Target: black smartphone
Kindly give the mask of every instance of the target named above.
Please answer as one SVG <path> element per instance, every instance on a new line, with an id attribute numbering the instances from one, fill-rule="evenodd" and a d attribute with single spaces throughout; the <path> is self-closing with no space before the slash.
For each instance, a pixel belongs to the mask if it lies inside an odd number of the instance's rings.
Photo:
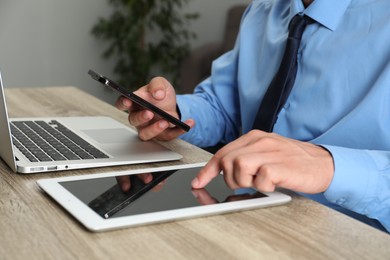
<path id="1" fill-rule="evenodd" d="M 89 70 L 88 73 L 91 77 L 104 85 L 109 87 L 114 90 L 121 95 L 128 98 L 135 103 L 153 112 L 162 118 L 188 132 L 191 129 L 188 125 L 164 111 L 147 101 L 132 92 L 128 89 L 121 86 L 115 82 L 100 74 L 92 70 Z"/>

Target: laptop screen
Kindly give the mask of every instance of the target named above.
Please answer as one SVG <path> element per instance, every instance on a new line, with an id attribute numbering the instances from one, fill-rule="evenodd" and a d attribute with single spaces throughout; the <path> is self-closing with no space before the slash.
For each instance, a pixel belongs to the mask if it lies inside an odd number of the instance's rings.
<path id="1" fill-rule="evenodd" d="M 14 172 L 16 172 L 16 164 L 14 156 L 13 145 L 12 145 L 10 128 L 9 124 L 8 115 L 4 90 L 1 73 L 0 71 L 0 128 L 0 155 L 3 160 L 9 165 Z"/>

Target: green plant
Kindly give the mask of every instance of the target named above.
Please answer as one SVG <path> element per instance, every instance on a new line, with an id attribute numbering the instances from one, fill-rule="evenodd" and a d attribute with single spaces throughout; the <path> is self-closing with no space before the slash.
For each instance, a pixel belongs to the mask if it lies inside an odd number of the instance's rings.
<path id="1" fill-rule="evenodd" d="M 158 71 L 171 78 L 172 82 L 176 84 L 178 77 L 180 63 L 190 50 L 189 41 L 197 36 L 187 28 L 191 20 L 197 19 L 199 15 L 195 13 L 183 13 L 179 10 L 190 0 L 108 0 L 109 4 L 113 7 L 113 13 L 107 18 L 100 18 L 92 29 L 92 33 L 96 38 L 109 42 L 108 48 L 103 53 L 104 58 L 114 58 L 116 62 L 115 66 L 113 70 L 119 77 L 119 82 L 133 89 L 143 85 L 150 80 L 154 72 Z"/>

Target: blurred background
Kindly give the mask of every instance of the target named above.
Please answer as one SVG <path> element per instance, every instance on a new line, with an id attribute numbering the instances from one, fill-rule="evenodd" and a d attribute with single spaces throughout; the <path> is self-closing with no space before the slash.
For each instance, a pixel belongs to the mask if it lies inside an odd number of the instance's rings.
<path id="1" fill-rule="evenodd" d="M 90 32 L 97 23 L 99 18 L 107 18 L 113 13 L 113 6 L 109 4 L 107 0 L 69 0 L 65 1 L 49 0 L 20 1 L 16 0 L 1 0 L 0 5 L 0 67 L 5 87 L 73 86 L 77 87 L 103 100 L 111 103 L 116 99 L 115 95 L 101 87 L 87 75 L 87 71 L 91 68 L 114 79 L 119 78 L 113 71 L 116 63 L 116 59 L 103 59 L 102 54 L 107 48 L 109 43 L 96 37 Z M 226 35 L 227 14 L 232 6 L 250 4 L 250 0 L 190 0 L 180 8 L 185 13 L 197 13 L 199 17 L 193 20 L 187 25 L 187 30 L 196 34 L 196 38 L 190 40 L 189 45 L 190 52 L 201 49 L 210 43 L 223 42 Z M 153 39 L 154 35 L 148 35 L 148 39 Z M 191 56 L 199 57 L 195 51 Z M 194 70 L 186 68 L 188 74 Z M 159 74 L 158 70 L 154 73 Z"/>

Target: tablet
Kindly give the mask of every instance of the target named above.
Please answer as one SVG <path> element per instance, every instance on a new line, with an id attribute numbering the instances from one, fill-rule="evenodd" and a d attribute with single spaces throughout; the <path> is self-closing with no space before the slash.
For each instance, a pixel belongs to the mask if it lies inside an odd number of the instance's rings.
<path id="1" fill-rule="evenodd" d="M 291 200 L 290 196 L 278 192 L 268 193 L 262 193 L 254 189 L 243 189 L 233 190 L 227 187 L 222 175 L 216 177 L 203 189 L 191 189 L 191 180 L 196 176 L 205 163 L 184 165 L 152 168 L 147 169 L 77 176 L 72 176 L 57 178 L 43 179 L 36 181 L 40 187 L 79 221 L 90 231 L 102 231 L 128 227 L 183 219 L 231 212 L 284 204 Z"/>

